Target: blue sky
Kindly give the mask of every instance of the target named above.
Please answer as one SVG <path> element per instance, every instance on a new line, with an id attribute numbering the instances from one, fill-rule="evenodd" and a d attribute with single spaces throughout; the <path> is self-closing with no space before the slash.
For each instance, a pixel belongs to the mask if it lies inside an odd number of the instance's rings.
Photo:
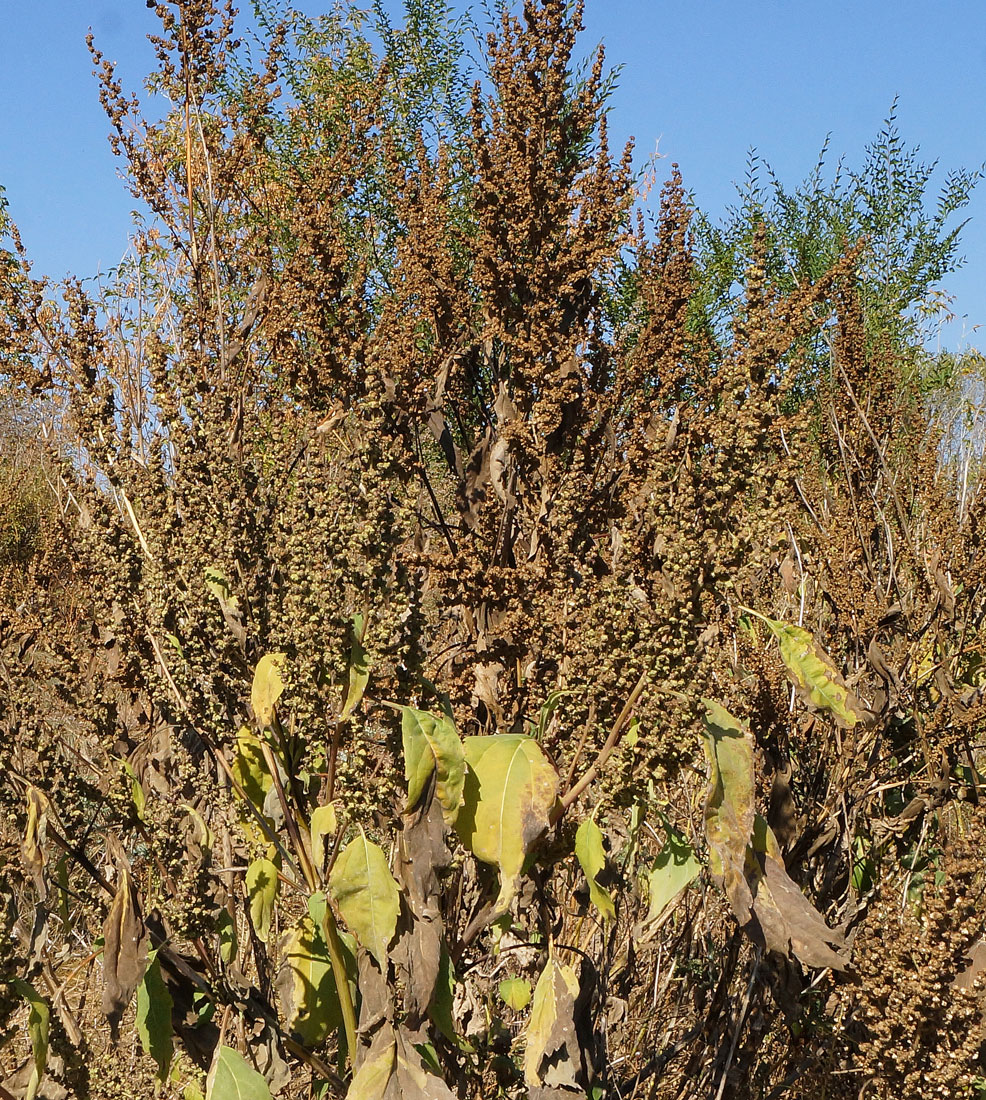
<path id="1" fill-rule="evenodd" d="M 986 0 L 767 0 L 587 0 L 585 52 L 603 40 L 610 64 L 623 67 L 610 116 L 614 145 L 634 134 L 640 164 L 657 149 L 663 158 L 662 173 L 676 160 L 702 208 L 715 216 L 735 199 L 734 181 L 743 179 L 749 149 L 755 146 L 784 182 L 794 184 L 811 170 L 826 134 L 831 133 L 832 162 L 844 152 L 850 165 L 860 160 L 864 145 L 877 134 L 895 96 L 899 96 L 898 122 L 904 138 L 944 168 L 978 167 L 986 158 Z M 69 273 L 88 274 L 116 263 L 125 251 L 133 202 L 117 175 L 83 37 L 91 26 L 106 56 L 119 62 L 125 84 L 135 88 L 154 60 L 144 36 L 156 22 L 141 0 L 7 0 L 0 36 L 5 64 L 0 69 L 0 181 L 38 271 L 59 278 Z M 967 265 L 946 281 L 962 320 L 947 331 L 945 343 L 986 345 L 986 182 L 966 212 L 972 220 L 962 236 Z M 297 5 L 312 15 L 323 9 L 317 0 L 305 0 Z"/>

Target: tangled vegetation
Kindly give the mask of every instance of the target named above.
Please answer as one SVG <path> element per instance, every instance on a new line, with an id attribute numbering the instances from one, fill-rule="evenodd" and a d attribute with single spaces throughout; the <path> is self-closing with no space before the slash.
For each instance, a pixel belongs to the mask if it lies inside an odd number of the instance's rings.
<path id="1" fill-rule="evenodd" d="M 928 171 L 900 141 L 893 119 L 851 182 L 748 190 L 731 220 L 717 227 L 694 211 L 674 167 L 650 230 L 640 214 L 630 148 L 614 155 L 606 142 L 608 78 L 601 52 L 578 68 L 581 2 L 527 0 L 519 17 L 503 11 L 473 85 L 464 34 L 442 0 L 411 0 L 402 30 L 344 8 L 318 21 L 258 4 L 263 46 L 240 43 L 228 2 L 158 2 L 157 70 L 146 87 L 167 109 L 144 112 L 90 42 L 116 153 L 145 214 L 122 265 L 96 284 L 39 280 L 5 211 L 0 310 L 5 455 L 0 463 L 0 846 L 1 1098 L 260 1100 L 281 1097 L 703 1100 L 972 1097 L 983 1082 L 983 752 L 986 727 L 986 527 L 979 356 L 928 356 L 919 329 L 957 255 L 953 221 L 975 179 L 956 173 L 927 212 Z"/>

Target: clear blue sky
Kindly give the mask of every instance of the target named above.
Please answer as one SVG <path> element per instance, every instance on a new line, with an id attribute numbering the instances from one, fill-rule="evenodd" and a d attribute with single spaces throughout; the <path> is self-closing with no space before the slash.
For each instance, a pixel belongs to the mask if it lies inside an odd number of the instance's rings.
<path id="1" fill-rule="evenodd" d="M 879 129 L 895 94 L 900 96 L 898 119 L 904 139 L 946 168 L 979 166 L 986 158 L 986 0 L 696 0 L 587 0 L 585 53 L 602 39 L 610 64 L 623 66 L 610 120 L 614 144 L 634 134 L 640 162 L 656 149 L 681 165 L 685 181 L 705 210 L 715 215 L 735 199 L 733 182 L 743 177 L 748 149 L 754 145 L 785 182 L 796 183 L 811 169 L 826 134 L 831 133 L 833 158 L 844 151 L 852 165 Z M 154 60 L 144 36 L 156 20 L 140 0 L 6 0 L 0 34 L 4 63 L 0 68 L 0 180 L 38 271 L 57 277 L 113 266 L 125 252 L 132 201 L 118 177 L 83 38 L 90 24 L 105 55 L 119 62 L 124 82 L 135 89 Z M 986 182 L 973 198 L 963 246 L 968 265 L 947 281 L 958 313 L 967 319 L 949 330 L 946 342 L 986 344 Z M 304 0 L 298 6 L 312 15 L 323 9 L 317 0 Z"/>

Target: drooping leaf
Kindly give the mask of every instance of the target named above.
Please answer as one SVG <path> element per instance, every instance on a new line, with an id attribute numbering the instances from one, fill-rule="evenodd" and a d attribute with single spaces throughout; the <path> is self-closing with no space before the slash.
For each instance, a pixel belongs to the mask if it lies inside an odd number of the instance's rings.
<path id="1" fill-rule="evenodd" d="M 666 845 L 655 859 L 652 867 L 645 877 L 648 899 L 648 912 L 636 931 L 637 939 L 647 940 L 659 924 L 670 906 L 698 875 L 701 869 L 701 865 L 690 845 L 674 829 L 668 829 Z"/>
<path id="2" fill-rule="evenodd" d="M 575 1003 L 579 993 L 579 981 L 573 969 L 560 963 L 551 955 L 534 989 L 530 1018 L 527 1030 L 524 1069 L 525 1081 L 529 1087 L 548 1086 L 566 1086 L 577 1088 L 576 1075 L 579 1063 L 579 1050 L 574 1017 Z"/>
<path id="3" fill-rule="evenodd" d="M 454 1095 L 443 1080 L 432 1072 L 404 1031 L 385 1024 L 375 1035 L 370 1048 L 355 1075 L 346 1096 L 346 1100 L 454 1100 Z"/>
<path id="4" fill-rule="evenodd" d="M 35 785 L 28 785 L 26 793 L 27 809 L 27 822 L 24 837 L 21 844 L 21 852 L 27 868 L 35 875 L 40 875 L 47 862 L 46 836 L 47 816 L 50 805 L 46 796 Z"/>
<path id="5" fill-rule="evenodd" d="M 850 728 L 865 717 L 866 709 L 847 685 L 830 658 L 807 630 L 794 625 L 769 618 L 758 614 L 776 638 L 783 663 L 798 692 L 810 706 L 827 711 L 842 725 Z"/>
<path id="6" fill-rule="evenodd" d="M 408 707 L 400 707 L 402 718 L 402 735 L 408 793 L 407 805 L 409 810 L 416 806 L 433 771 L 437 772 L 436 781 L 436 795 L 448 823 L 453 822 L 461 804 L 465 773 L 465 756 L 462 743 L 452 721 L 445 716 L 437 716 Z"/>
<path id="7" fill-rule="evenodd" d="M 747 921 L 752 904 L 752 895 L 745 877 L 747 847 L 752 836 L 755 814 L 754 803 L 753 740 L 748 728 L 716 702 L 705 700 L 706 716 L 703 743 L 709 766 L 709 773 L 704 815 L 709 851 L 710 870 L 722 883 L 734 912 L 742 925 Z"/>
<path id="8" fill-rule="evenodd" d="M 35 1100 L 47 1065 L 50 1024 L 50 1009 L 31 983 L 15 978 L 9 982 L 13 991 L 26 1001 L 29 1007 L 27 1027 L 32 1050 L 33 1066 L 24 1100 Z"/>
<path id="9" fill-rule="evenodd" d="M 143 1049 L 158 1065 L 158 1079 L 166 1081 L 173 1054 L 172 999 L 169 989 L 163 979 L 159 961 L 153 953 L 137 991 L 136 1027 Z"/>
<path id="10" fill-rule="evenodd" d="M 615 916 L 615 905 L 609 892 L 598 883 L 598 876 L 605 867 L 606 861 L 602 832 L 592 819 L 588 817 L 578 828 L 575 840 L 575 854 L 588 882 L 591 902 L 600 913 L 604 920 L 613 920 Z"/>
<path id="11" fill-rule="evenodd" d="M 287 656 L 283 653 L 271 653 L 262 657 L 256 667 L 251 694 L 251 704 L 258 722 L 263 727 L 269 726 L 273 721 L 275 705 L 284 690 L 283 674 L 287 664 Z"/>
<path id="12" fill-rule="evenodd" d="M 364 619 L 362 615 L 357 614 L 353 616 L 351 628 L 352 640 L 348 664 L 348 682 L 346 698 L 339 719 L 347 719 L 355 710 L 362 700 L 369 678 L 370 667 L 368 653 L 363 645 Z"/>
<path id="13" fill-rule="evenodd" d="M 326 856 L 326 839 L 335 835 L 337 828 L 337 820 L 335 808 L 331 802 L 326 805 L 316 807 L 311 816 L 310 833 L 313 863 L 320 872 L 324 867 Z"/>
<path id="14" fill-rule="evenodd" d="M 388 947 L 395 934 L 400 904 L 400 893 L 382 850 L 361 833 L 339 855 L 329 877 L 328 890 L 344 920 L 362 946 L 377 960 L 381 970 L 386 971 Z"/>
<path id="15" fill-rule="evenodd" d="M 342 1026 L 342 1014 L 330 956 L 319 926 L 310 914 L 297 921 L 281 941 L 281 965 L 275 982 L 286 1026 L 307 1048 L 317 1046 L 330 1034 Z"/>
<path id="16" fill-rule="evenodd" d="M 500 867 L 501 885 L 494 912 L 505 912 L 517 891 L 524 862 L 534 843 L 547 827 L 557 799 L 558 775 L 535 739 L 520 735 L 466 737 L 464 744 L 468 769 L 463 790 L 463 804 L 456 821 L 456 829 L 465 847 L 480 860 Z"/>
<path id="17" fill-rule="evenodd" d="M 220 1046 L 217 1051 L 206 1082 L 206 1100 L 273 1100 L 265 1078 L 251 1066 L 238 1052 L 227 1046 Z"/>
<path id="18" fill-rule="evenodd" d="M 277 898 L 279 882 L 277 868 L 273 862 L 264 858 L 258 858 L 248 866 L 246 874 L 246 885 L 249 902 L 251 919 L 260 939 L 266 943 L 270 933 L 271 922 Z"/>
<path id="19" fill-rule="evenodd" d="M 392 1076 L 396 1059 L 396 1044 L 391 1030 L 385 1027 L 375 1037 L 370 1049 L 351 1081 L 345 1100 L 383 1100 Z"/>
<path id="20" fill-rule="evenodd" d="M 232 770 L 233 775 L 245 794 L 256 808 L 262 810 L 267 794 L 273 783 L 263 754 L 260 738 L 247 727 L 243 725 L 237 735 Z"/>
<path id="21" fill-rule="evenodd" d="M 522 1011 L 530 1002 L 532 994 L 530 983 L 522 978 L 512 977 L 502 980 L 499 984 L 499 993 L 501 998 L 506 1005 L 515 1011 Z"/>
<path id="22" fill-rule="evenodd" d="M 221 960 L 228 964 L 236 957 L 238 946 L 236 924 L 232 916 L 226 909 L 221 909 L 216 919 L 216 929 L 219 939 L 219 952 Z"/>
<path id="23" fill-rule="evenodd" d="M 123 1012 L 130 1003 L 146 969 L 149 938 L 140 910 L 138 898 L 129 869 L 119 868 L 119 878 L 115 895 L 103 927 L 104 942 L 103 959 L 103 984 L 102 1009 L 115 1032 Z"/>

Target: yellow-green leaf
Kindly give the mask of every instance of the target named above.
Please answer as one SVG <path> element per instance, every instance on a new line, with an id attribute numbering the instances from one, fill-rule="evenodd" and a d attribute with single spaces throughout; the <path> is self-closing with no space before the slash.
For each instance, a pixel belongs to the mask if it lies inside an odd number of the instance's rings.
<path id="1" fill-rule="evenodd" d="M 260 738 L 244 725 L 237 734 L 232 769 L 233 775 L 245 794 L 258 810 L 262 810 L 268 792 L 273 782 L 267 767 L 263 753 Z"/>
<path id="2" fill-rule="evenodd" d="M 27 808 L 27 824 L 24 837 L 21 844 L 21 852 L 27 867 L 35 874 L 40 874 L 43 870 L 48 858 L 46 847 L 46 836 L 47 816 L 50 804 L 46 796 L 35 785 L 28 785 L 26 794 Z"/>
<path id="3" fill-rule="evenodd" d="M 402 736 L 405 761 L 405 775 L 408 785 L 407 805 L 410 810 L 417 804 L 432 773 L 436 772 L 436 795 L 442 807 L 445 820 L 450 823 L 455 819 L 461 804 L 465 775 L 465 756 L 462 743 L 452 721 L 445 716 L 438 716 L 408 707 L 400 707 L 402 715 Z"/>
<path id="4" fill-rule="evenodd" d="M 598 875 L 604 870 L 606 861 L 602 832 L 591 818 L 583 821 L 576 833 L 575 844 L 575 854 L 588 882 L 591 902 L 605 920 L 615 919 L 615 907 L 610 893 L 598 883 Z"/>
<path id="5" fill-rule="evenodd" d="M 576 1000 L 579 994 L 579 981 L 573 969 L 558 962 L 552 954 L 535 987 L 527 1035 L 524 1064 L 525 1081 L 529 1087 L 552 1086 L 577 1086 L 575 1075 L 575 1060 L 579 1048 L 575 1030 L 574 1013 Z"/>
<path id="6" fill-rule="evenodd" d="M 637 937 L 645 941 L 661 922 L 666 913 L 676 899 L 699 874 L 701 866 L 691 847 L 676 831 L 669 829 L 665 846 L 655 859 L 652 867 L 645 877 L 649 911 L 636 931 Z"/>
<path id="7" fill-rule="evenodd" d="M 753 900 L 745 875 L 746 851 L 753 832 L 755 813 L 754 805 L 753 740 L 748 728 L 716 702 L 705 700 L 706 716 L 703 743 L 709 766 L 708 785 L 705 804 L 705 826 L 710 852 L 709 857 L 710 869 L 722 882 L 735 914 L 744 924 Z"/>
<path id="8" fill-rule="evenodd" d="M 10 983 L 12 989 L 28 1003 L 29 1009 L 27 1024 L 28 1034 L 31 1044 L 34 1064 L 24 1100 L 35 1100 L 46 1068 L 49 1042 L 50 1012 L 48 1005 L 39 995 L 33 985 L 16 977 Z"/>
<path id="9" fill-rule="evenodd" d="M 400 904 L 400 892 L 381 849 L 361 833 L 339 855 L 329 876 L 328 891 L 335 902 L 342 917 L 359 942 L 378 962 L 382 970 L 386 971 L 389 945 L 395 934 Z"/>
<path id="10" fill-rule="evenodd" d="M 255 671 L 251 694 L 251 703 L 258 722 L 262 727 L 270 726 L 273 721 L 275 705 L 284 690 L 283 674 L 287 664 L 287 656 L 283 653 L 271 653 L 261 658 Z"/>
<path id="11" fill-rule="evenodd" d="M 396 1043 L 390 1036 L 381 1036 L 391 1040 L 387 1042 L 376 1041 L 351 1081 L 345 1100 L 382 1100 L 392 1077 L 396 1060 Z"/>
<path id="12" fill-rule="evenodd" d="M 501 880 L 500 892 L 495 907 L 496 914 L 505 912 L 517 891 L 525 860 L 534 843 L 546 829 L 557 799 L 558 775 L 534 738 L 518 735 L 496 735 L 466 738 L 464 744 L 468 769 L 463 790 L 463 803 L 456 821 L 456 829 L 464 845 L 481 861 L 499 866 Z"/>
<path id="13" fill-rule="evenodd" d="M 172 1007 L 173 1001 L 169 990 L 161 974 L 160 964 L 155 956 L 150 961 L 137 991 L 136 1027 L 143 1049 L 158 1065 L 158 1079 L 166 1081 L 173 1053 Z"/>
<path id="14" fill-rule="evenodd" d="M 352 626 L 352 642 L 348 664 L 348 678 L 347 693 L 340 719 L 346 719 L 351 715 L 362 700 L 369 678 L 370 665 L 367 650 L 363 647 L 364 619 L 362 615 L 353 615 Z"/>
<path id="15" fill-rule="evenodd" d="M 335 835 L 337 828 L 337 819 L 335 809 L 332 803 L 315 808 L 311 816 L 310 833 L 313 863 L 321 874 L 326 858 L 326 844 L 327 838 Z"/>
<path id="16" fill-rule="evenodd" d="M 530 983 L 523 979 L 516 977 L 512 977 L 502 980 L 499 984 L 500 997 L 506 1005 L 515 1011 L 521 1011 L 530 1003 L 532 992 Z"/>
<path id="17" fill-rule="evenodd" d="M 246 883 L 251 919 L 258 935 L 262 941 L 266 942 L 270 933 L 270 928 L 278 891 L 278 875 L 276 866 L 269 859 L 255 859 L 248 867 L 246 874 Z"/>
<path id="18" fill-rule="evenodd" d="M 315 1047 L 342 1024 L 342 1014 L 330 956 L 320 929 L 309 914 L 297 922 L 281 941 L 281 964 L 276 984 L 286 1026 L 306 1047 Z"/>
<path id="19" fill-rule="evenodd" d="M 227 1046 L 219 1046 L 206 1082 L 206 1100 L 272 1100 L 268 1086 L 263 1076 L 250 1066 L 238 1052 Z"/>

